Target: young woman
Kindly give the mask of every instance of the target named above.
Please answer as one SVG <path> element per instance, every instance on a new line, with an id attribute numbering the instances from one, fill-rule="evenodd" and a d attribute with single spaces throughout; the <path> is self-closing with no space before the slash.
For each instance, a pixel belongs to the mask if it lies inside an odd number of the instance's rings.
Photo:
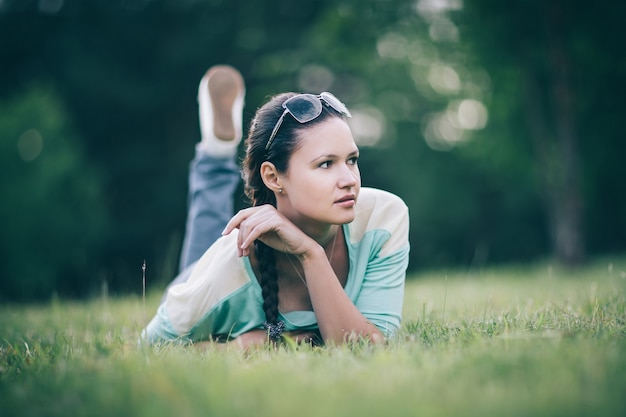
<path id="1" fill-rule="evenodd" d="M 243 347 L 277 341 L 287 335 L 300 342 L 339 344 L 358 339 L 380 342 L 393 335 L 400 327 L 404 285 L 409 250 L 408 233 L 409 224 L 407 207 L 398 197 L 383 191 L 361 187 L 358 163 L 359 152 L 345 118 L 350 116 L 348 109 L 329 92 L 318 95 L 287 93 L 276 96 L 258 110 L 251 124 L 242 169 L 246 194 L 252 206 L 233 215 L 232 198 L 240 177 L 234 160 L 237 145 L 241 137 L 241 116 L 245 86 L 240 74 L 228 65 L 209 69 L 199 85 L 199 104 L 202 141 L 196 146 L 196 156 L 190 167 L 189 213 L 181 260 L 181 273 L 168 288 L 156 315 L 141 335 L 149 344 L 169 340 L 195 344 L 205 341 L 231 342 Z"/>

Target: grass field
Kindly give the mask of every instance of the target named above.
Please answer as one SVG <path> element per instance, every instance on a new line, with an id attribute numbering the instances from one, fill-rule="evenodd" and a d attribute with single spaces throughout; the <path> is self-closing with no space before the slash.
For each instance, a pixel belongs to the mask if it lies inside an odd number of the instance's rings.
<path id="1" fill-rule="evenodd" d="M 341 347 L 264 349 L 247 353 L 238 351 L 213 349 L 205 351 L 181 347 L 148 348 L 137 345 L 138 333 L 156 309 L 161 294 L 158 290 L 150 291 L 144 305 L 141 295 L 116 298 L 103 297 L 83 302 L 52 301 L 44 305 L 0 305 L 0 416 L 309 416 L 626 416 L 626 261 L 625 257 L 603 258 L 577 270 L 564 270 L 545 263 L 486 269 L 481 271 L 434 271 L 413 276 L 407 282 L 403 331 L 399 337 L 381 348 L 360 344 Z"/>

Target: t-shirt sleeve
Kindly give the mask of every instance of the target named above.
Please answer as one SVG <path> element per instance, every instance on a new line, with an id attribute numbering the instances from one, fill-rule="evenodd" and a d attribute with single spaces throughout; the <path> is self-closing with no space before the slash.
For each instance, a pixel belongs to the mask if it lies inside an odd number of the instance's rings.
<path id="1" fill-rule="evenodd" d="M 386 217 L 383 222 L 378 222 L 385 226 L 369 232 L 377 236 L 372 239 L 383 244 L 374 244 L 365 270 L 362 286 L 355 303 L 360 312 L 370 321 L 388 338 L 396 334 L 400 327 L 401 323 L 404 294 L 404 288 L 410 248 L 408 237 L 409 227 L 409 220 L 408 209 L 402 200 L 394 196 L 391 201 L 387 200 L 378 215 Z"/>
<path id="2" fill-rule="evenodd" d="M 142 340 L 150 344 L 162 341 L 173 341 L 183 343 L 195 342 L 224 334 L 238 334 L 238 332 L 247 330 L 250 324 L 258 322 L 258 308 L 248 271 L 242 258 L 238 257 L 235 249 L 237 239 L 236 232 L 218 239 L 202 256 L 194 266 L 188 279 L 169 287 L 164 300 L 159 307 L 155 316 L 142 333 Z"/>
<path id="3" fill-rule="evenodd" d="M 141 341 L 150 345 L 165 342 L 177 342 L 183 344 L 188 344 L 191 340 L 188 338 L 179 336 L 172 326 L 167 317 L 167 311 L 164 304 L 161 304 L 158 309 L 156 314 L 142 332 L 141 337 Z"/>

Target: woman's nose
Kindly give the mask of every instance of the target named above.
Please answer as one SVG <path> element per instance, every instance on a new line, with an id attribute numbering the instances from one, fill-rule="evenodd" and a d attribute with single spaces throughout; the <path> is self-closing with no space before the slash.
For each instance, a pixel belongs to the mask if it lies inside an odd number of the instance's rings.
<path id="1" fill-rule="evenodd" d="M 358 169 L 355 166 L 346 164 L 342 166 L 341 172 L 338 181 L 338 187 L 343 188 L 352 187 L 356 185 L 358 181 L 359 175 Z"/>

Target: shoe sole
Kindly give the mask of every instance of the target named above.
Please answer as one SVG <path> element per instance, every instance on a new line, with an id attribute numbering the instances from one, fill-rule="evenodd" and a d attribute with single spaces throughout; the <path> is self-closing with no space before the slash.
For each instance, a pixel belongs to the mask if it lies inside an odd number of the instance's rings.
<path id="1" fill-rule="evenodd" d="M 215 66 L 207 73 L 208 81 L 208 91 L 211 102 L 214 120 L 213 121 L 213 128 L 215 136 L 219 139 L 225 141 L 231 141 L 235 139 L 236 131 L 233 120 L 233 106 L 238 96 L 243 92 L 244 86 L 243 79 L 240 73 L 232 67 L 224 66 Z"/>

